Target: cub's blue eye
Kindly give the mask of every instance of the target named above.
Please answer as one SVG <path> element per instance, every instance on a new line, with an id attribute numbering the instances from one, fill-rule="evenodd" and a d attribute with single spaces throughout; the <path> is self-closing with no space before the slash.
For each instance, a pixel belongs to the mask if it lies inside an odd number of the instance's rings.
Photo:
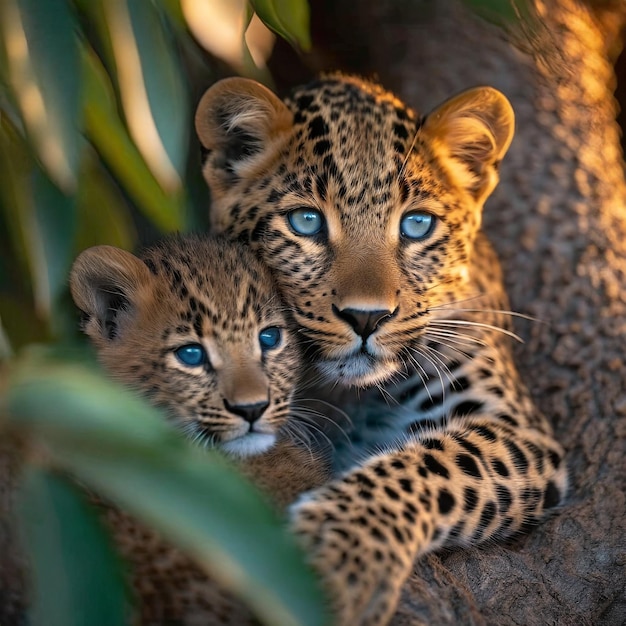
<path id="1" fill-rule="evenodd" d="M 205 349 L 200 344 L 188 344 L 176 349 L 174 353 L 181 363 L 189 367 L 195 367 L 204 364 L 208 359 Z"/>
<path id="2" fill-rule="evenodd" d="M 292 211 L 288 213 L 288 221 L 294 231 L 300 235 L 311 236 L 318 234 L 321 230 L 324 224 L 324 219 L 321 213 L 315 209 L 303 207 Z"/>
<path id="3" fill-rule="evenodd" d="M 281 340 L 282 334 L 280 328 L 276 327 L 269 327 L 259 332 L 259 340 L 262 350 L 269 350 L 274 348 L 278 346 Z"/>
<path id="4" fill-rule="evenodd" d="M 436 219 L 431 213 L 419 212 L 409 212 L 403 217 L 400 224 L 401 234 L 406 238 L 413 240 L 420 240 L 425 238 L 431 234 L 435 224 Z"/>

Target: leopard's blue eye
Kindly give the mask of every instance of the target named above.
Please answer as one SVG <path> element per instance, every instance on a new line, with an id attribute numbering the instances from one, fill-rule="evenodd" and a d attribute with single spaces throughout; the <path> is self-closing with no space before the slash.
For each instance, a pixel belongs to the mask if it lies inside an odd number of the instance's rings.
<path id="1" fill-rule="evenodd" d="M 199 344 L 187 344 L 176 349 L 174 353 L 180 362 L 184 365 L 190 367 L 197 367 L 207 362 L 208 358 L 205 349 Z"/>
<path id="2" fill-rule="evenodd" d="M 436 220 L 435 216 L 429 213 L 418 211 L 414 211 L 404 215 L 400 223 L 400 227 L 402 236 L 408 239 L 415 240 L 420 240 L 429 236 L 433 231 Z"/>
<path id="3" fill-rule="evenodd" d="M 287 216 L 291 228 L 298 234 L 305 236 L 313 236 L 317 234 L 322 230 L 324 223 L 324 218 L 320 211 L 310 208 L 303 207 L 289 212 Z"/>
<path id="4" fill-rule="evenodd" d="M 272 349 L 277 347 L 280 343 L 282 335 L 280 328 L 276 327 L 269 327 L 259 332 L 259 340 L 261 347 L 263 351 Z"/>

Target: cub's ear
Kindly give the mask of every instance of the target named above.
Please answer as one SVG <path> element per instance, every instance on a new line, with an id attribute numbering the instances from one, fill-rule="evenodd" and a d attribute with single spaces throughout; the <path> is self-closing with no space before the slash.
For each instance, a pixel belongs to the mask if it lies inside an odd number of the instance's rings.
<path id="1" fill-rule="evenodd" d="M 124 324 L 128 322 L 133 314 L 140 290 L 150 284 L 151 276 L 149 269 L 142 261 L 130 253 L 112 246 L 96 246 L 83 251 L 73 264 L 70 276 L 70 288 L 75 303 L 85 317 L 83 329 L 97 344 L 105 340 L 115 340 L 123 330 Z"/>
<path id="2" fill-rule="evenodd" d="M 459 186 L 467 190 L 478 202 L 484 201 L 494 188 L 498 181 L 497 171 L 499 163 L 510 146 L 514 132 L 514 112 L 509 102 L 502 93 L 492 87 L 478 87 L 466 91 L 448 100 L 432 112 L 426 119 L 419 135 L 427 137 L 451 175 Z"/>
<path id="3" fill-rule="evenodd" d="M 267 152 L 283 132 L 291 128 L 293 121 L 292 114 L 284 103 L 267 88 L 253 80 L 235 77 L 221 80 L 206 91 L 199 103 L 195 118 L 196 131 L 207 157 L 202 171 L 210 186 L 216 183 L 212 175 L 216 173 L 223 183 L 227 183 L 247 172 L 246 168 L 255 162 L 254 157 Z"/>

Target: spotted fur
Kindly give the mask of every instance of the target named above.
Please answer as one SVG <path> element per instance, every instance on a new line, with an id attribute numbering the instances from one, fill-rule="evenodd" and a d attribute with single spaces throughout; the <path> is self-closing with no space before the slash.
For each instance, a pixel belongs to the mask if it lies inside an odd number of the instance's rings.
<path id="1" fill-rule="evenodd" d="M 540 520 L 546 510 L 560 503 L 567 485 L 561 447 L 553 440 L 548 422 L 537 410 L 513 363 L 508 307 L 497 259 L 481 230 L 482 205 L 497 183 L 498 169 L 513 136 L 513 113 L 507 99 L 493 88 L 481 87 L 462 93 L 423 117 L 375 84 L 352 77 L 329 76 L 297 90 L 284 102 L 255 82 L 231 78 L 210 88 L 199 105 L 195 123 L 206 154 L 203 171 L 212 193 L 212 221 L 216 230 L 248 243 L 271 268 L 285 300 L 292 309 L 319 375 L 332 385 L 364 388 L 347 400 L 355 422 L 349 446 L 337 446 L 336 466 L 345 470 L 328 485 L 307 494 L 291 509 L 292 523 L 333 594 L 340 624 L 383 624 L 388 621 L 415 557 L 439 547 L 474 544 L 511 535 Z M 427 214 L 434 225 L 423 238 L 407 237 L 406 217 Z M 323 226 L 312 234 L 293 224 L 295 215 L 311 223 L 319 218 Z"/>
<path id="2" fill-rule="evenodd" d="M 148 396 L 154 404 L 163 407 L 177 424 L 192 438 L 242 456 L 265 451 L 274 443 L 289 414 L 289 404 L 299 368 L 298 348 L 268 272 L 247 249 L 220 240 L 186 237 L 167 240 L 144 252 L 140 259 L 127 252 L 107 246 L 99 246 L 83 252 L 74 265 L 71 282 L 74 299 L 84 314 L 83 328 L 97 348 L 99 358 L 109 373 Z M 191 367 L 177 359 L 176 349 L 199 344 L 207 354 L 207 361 Z M 263 351 L 258 335 L 266 328 L 278 328 L 282 336 L 277 347 Z"/>
<path id="3" fill-rule="evenodd" d="M 92 247 L 80 254 L 73 267 L 70 283 L 74 300 L 83 313 L 83 329 L 89 335 L 106 370 L 125 385 L 132 387 L 166 410 L 173 422 L 199 443 L 216 445 L 237 458 L 239 468 L 270 496 L 280 509 L 293 501 L 297 494 L 326 482 L 329 474 L 326 460 L 294 440 L 294 428 L 302 436 L 302 426 L 295 426 L 290 403 L 301 363 L 293 332 L 268 271 L 246 247 L 215 238 L 188 236 L 168 239 L 144 252 L 140 258 L 111 246 Z M 238 626 L 257 623 L 245 607 L 213 581 L 194 562 L 123 511 L 97 501 L 121 553 L 130 564 L 139 624 L 227 624 Z M 203 345 L 209 360 L 196 367 L 187 367 L 176 356 L 176 349 L 189 345 Z M 280 328 L 282 335 L 279 345 L 270 350 L 261 350 L 259 335 L 266 328 Z"/>

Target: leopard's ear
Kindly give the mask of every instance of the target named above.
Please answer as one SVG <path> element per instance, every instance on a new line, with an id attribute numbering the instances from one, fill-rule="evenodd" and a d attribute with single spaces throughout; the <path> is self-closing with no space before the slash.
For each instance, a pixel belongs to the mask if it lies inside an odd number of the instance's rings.
<path id="1" fill-rule="evenodd" d="M 502 93 L 492 87 L 478 87 L 466 91 L 448 100 L 428 115 L 420 131 L 420 135 L 427 138 L 457 184 L 470 193 L 477 202 L 483 202 L 498 183 L 498 166 L 509 147 L 514 133 L 514 114 L 511 104 Z"/>
<path id="2" fill-rule="evenodd" d="M 97 345 L 105 341 L 112 341 L 121 335 L 125 327 L 133 316 L 140 292 L 150 286 L 151 276 L 149 269 L 141 260 L 130 253 L 114 247 L 102 245 L 90 248 L 82 252 L 73 264 L 70 276 L 70 289 L 75 303 L 84 315 L 83 330 Z"/>
<path id="3" fill-rule="evenodd" d="M 263 156 L 271 153 L 272 147 L 283 134 L 292 127 L 293 117 L 286 105 L 271 91 L 259 83 L 249 79 L 235 77 L 221 80 L 208 89 L 203 96 L 198 106 L 195 119 L 196 131 L 206 155 L 203 172 L 212 190 L 215 182 L 227 184 L 235 179 L 252 173 L 256 164 L 263 160 Z"/>

